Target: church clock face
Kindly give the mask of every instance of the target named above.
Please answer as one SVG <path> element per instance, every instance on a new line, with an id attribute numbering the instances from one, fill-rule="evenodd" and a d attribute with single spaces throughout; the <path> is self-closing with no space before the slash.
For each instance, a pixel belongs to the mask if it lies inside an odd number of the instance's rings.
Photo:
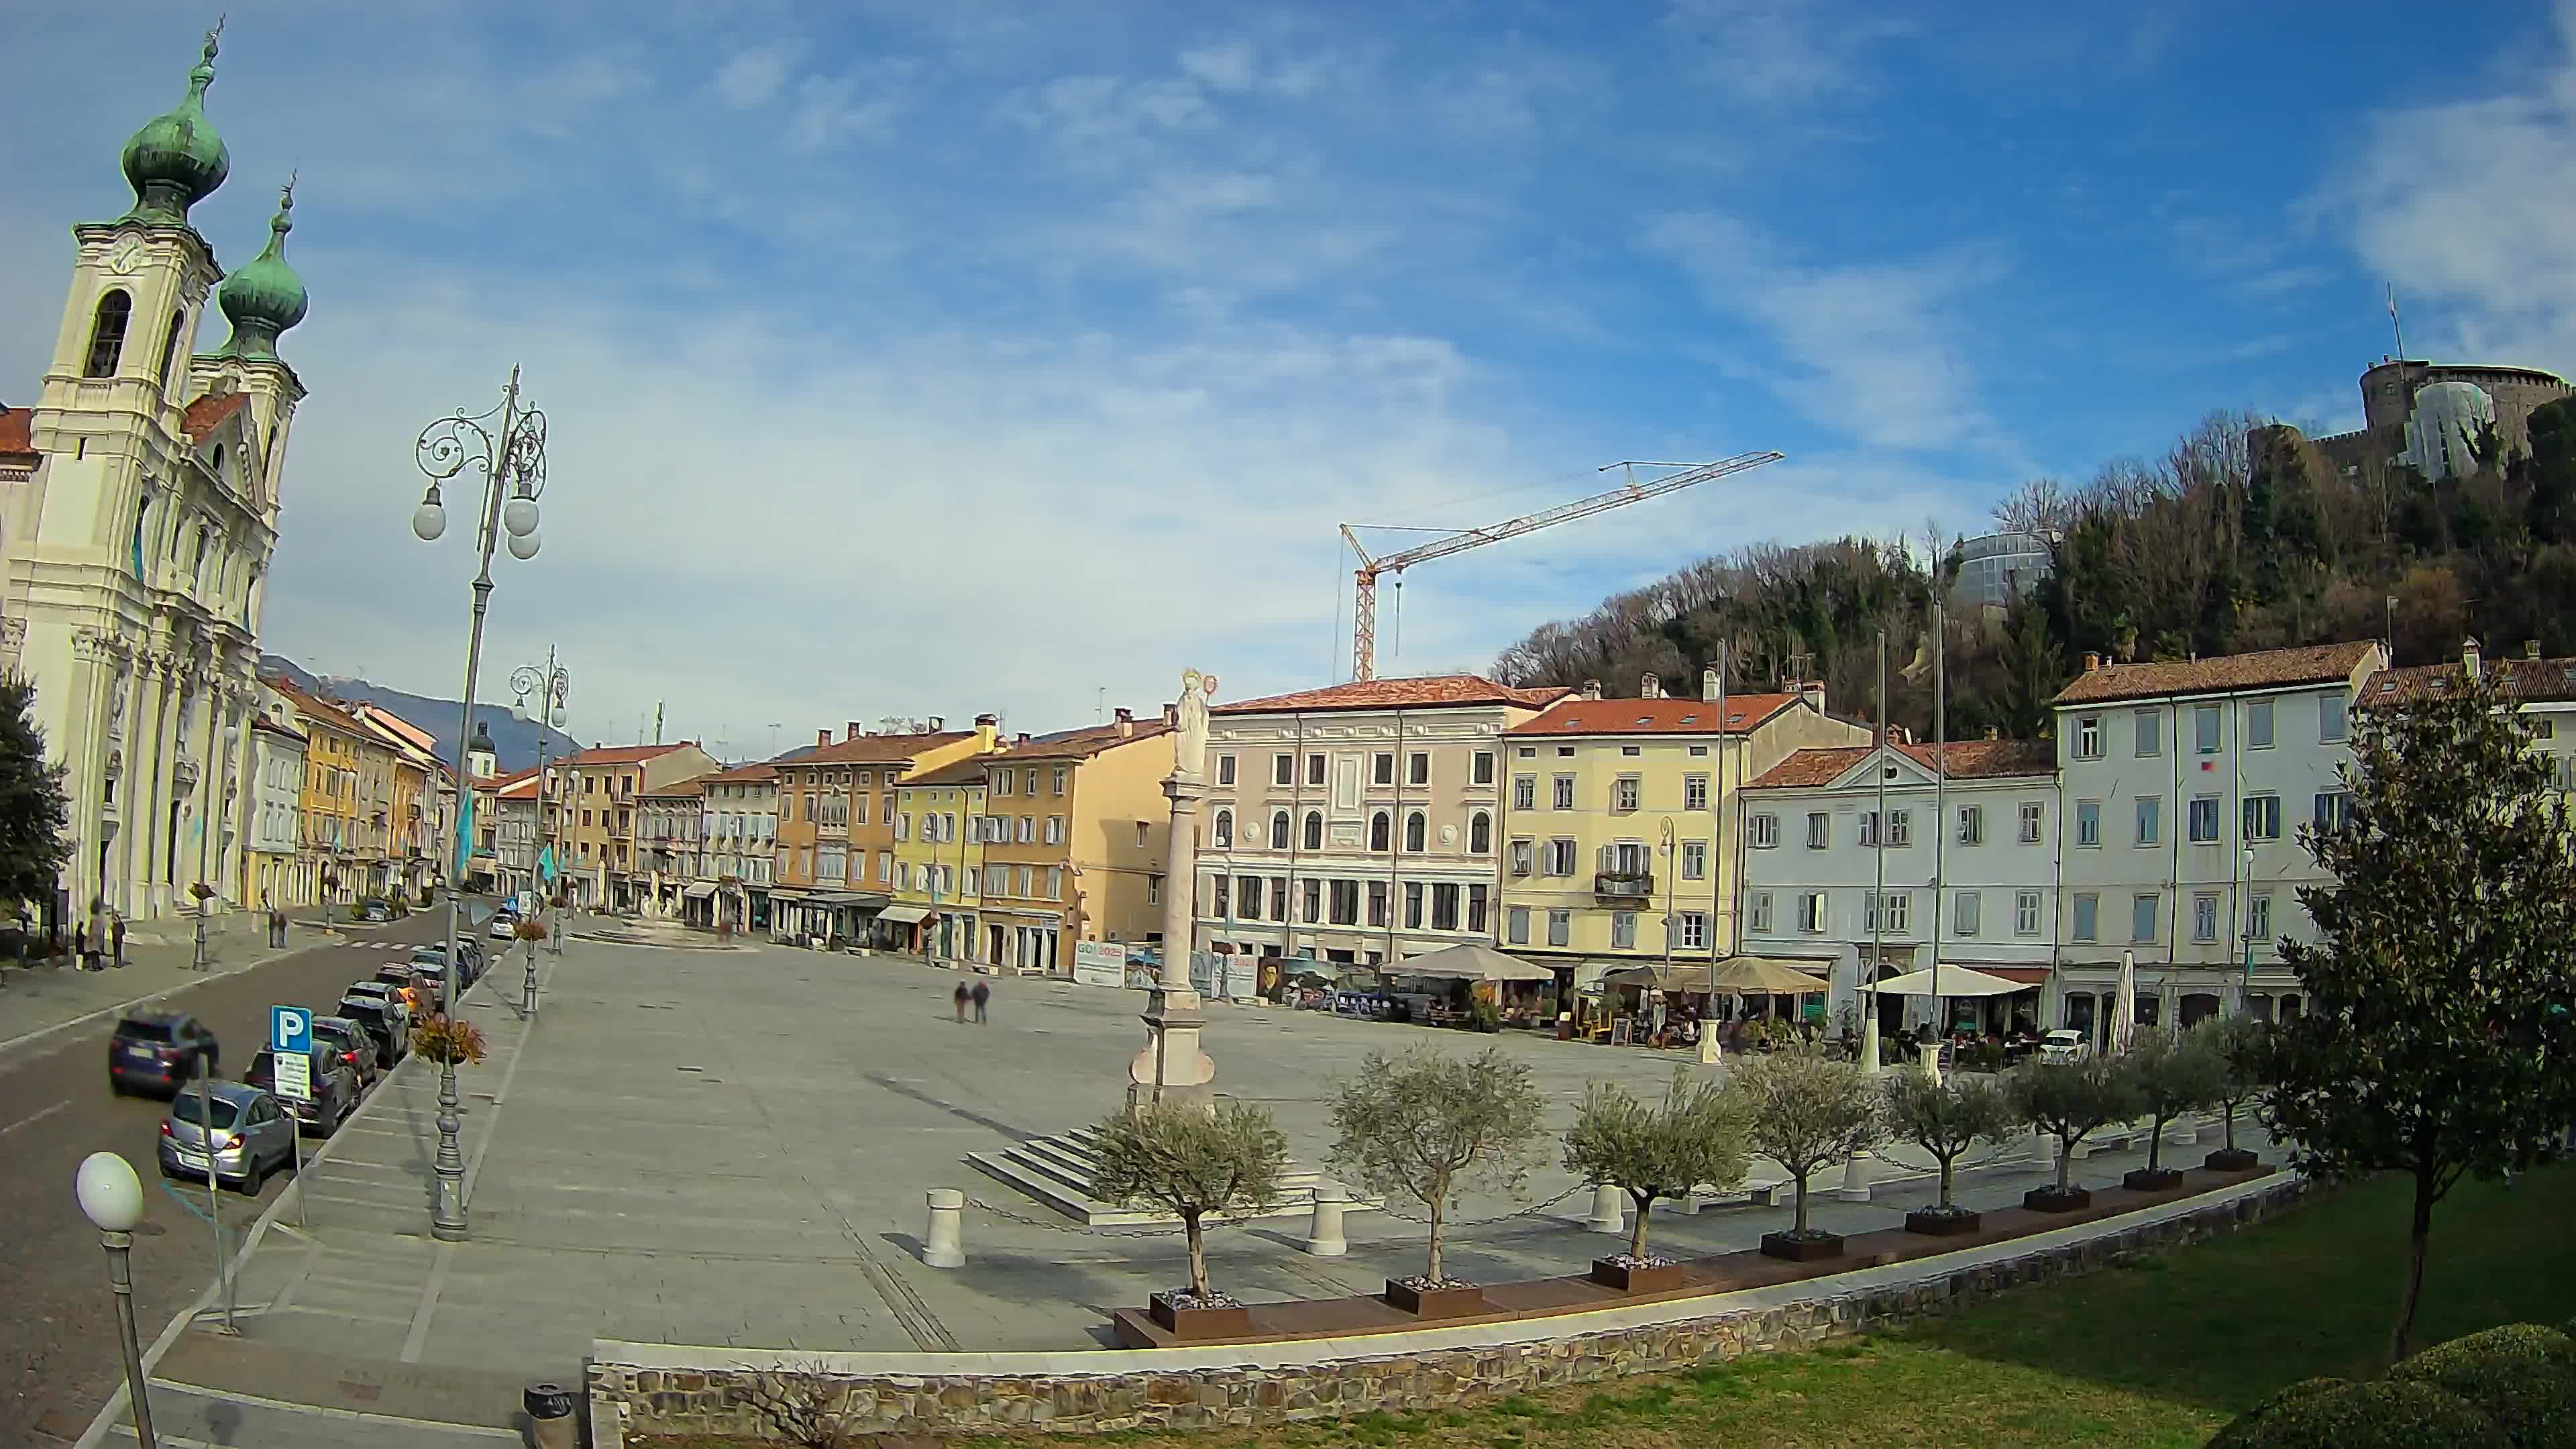
<path id="1" fill-rule="evenodd" d="M 142 245 L 139 239 L 129 234 L 118 242 L 108 257 L 108 266 L 111 271 L 121 276 L 131 275 L 138 269 L 142 258 Z"/>

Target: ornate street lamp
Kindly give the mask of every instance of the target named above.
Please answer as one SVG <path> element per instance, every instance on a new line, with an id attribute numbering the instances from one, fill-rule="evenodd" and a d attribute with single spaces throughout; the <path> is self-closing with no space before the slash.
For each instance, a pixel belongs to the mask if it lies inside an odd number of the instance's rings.
<path id="1" fill-rule="evenodd" d="M 478 571 L 472 583 L 472 609 L 459 732 L 459 776 L 465 778 L 464 743 L 471 736 L 483 630 L 493 584 L 491 565 L 494 549 L 505 537 L 510 555 L 523 561 L 535 557 L 540 545 L 538 501 L 545 485 L 547 428 L 545 414 L 521 402 L 518 368 L 514 366 L 501 405 L 482 414 L 457 413 L 426 426 L 416 441 L 416 464 L 431 481 L 412 519 L 413 532 L 424 542 L 437 541 L 447 525 L 439 485 L 470 469 L 483 474 L 483 496 L 477 514 Z M 441 1063 L 432 1234 L 441 1241 L 461 1241 L 470 1235 L 462 1189 L 465 1169 L 460 1147 L 461 1120 L 454 1053 Z M 458 977 L 461 903 L 458 890 L 450 888 L 448 901 L 443 1001 L 451 1014 L 461 1007 Z M 462 860 L 464 810 L 450 822 L 449 859 Z"/>
<path id="2" fill-rule="evenodd" d="M 569 683 L 568 671 L 559 664 L 552 646 L 546 666 L 524 665 L 514 670 L 509 683 L 523 710 L 531 694 L 539 698 L 538 718 L 541 725 L 537 756 L 536 859 L 540 866 L 550 859 L 551 840 L 546 827 L 551 800 L 545 757 L 550 731 L 566 724 Z M 528 948 L 523 989 L 524 1009 L 533 1015 L 535 1007 L 535 944 L 532 939 Z M 547 922 L 553 887 L 540 869 L 534 869 L 539 920 Z M 562 926 L 559 920 L 550 921 L 549 936 L 555 936 Z M 552 860 L 556 875 L 561 876 L 561 860 Z M 560 955 L 559 935 L 550 953 Z"/>
<path id="3" fill-rule="evenodd" d="M 142 1219 L 144 1202 L 140 1180 L 131 1165 L 114 1152 L 102 1151 L 91 1154 L 76 1171 L 76 1197 L 83 1213 L 98 1228 L 110 1262 L 111 1282 L 116 1302 L 128 1392 L 136 1436 L 141 1449 L 154 1449 L 156 1440 L 149 1412 L 147 1384 L 136 1325 L 129 1262 L 132 1232 Z"/>

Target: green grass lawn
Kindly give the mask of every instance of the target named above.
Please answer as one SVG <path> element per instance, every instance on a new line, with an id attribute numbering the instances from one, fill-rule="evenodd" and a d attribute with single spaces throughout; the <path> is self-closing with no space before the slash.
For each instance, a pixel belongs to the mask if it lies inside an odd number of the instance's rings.
<path id="1" fill-rule="evenodd" d="M 1666 1446 L 1884 1446 L 1889 1444 L 2198 1446 L 2225 1420 L 2285 1383 L 2321 1374 L 2362 1377 L 2376 1373 L 2398 1299 L 2409 1184 L 2391 1180 L 2346 1190 L 2269 1224 L 2122 1268 L 2035 1289 L 1911 1330 L 1802 1353 L 1749 1356 L 1730 1364 L 1512 1400 L 1472 1411 L 1299 1424 L 1271 1430 L 965 1440 L 980 1445 L 1190 1444 L 1196 1449 L 1296 1449 L 1353 1444 L 1429 1449 L 1662 1449 Z M 2526 1175 L 2516 1188 L 2465 1182 L 2438 1212 L 2416 1342 L 2422 1345 L 2512 1320 L 2565 1324 L 2576 1296 L 2576 1168 Z"/>

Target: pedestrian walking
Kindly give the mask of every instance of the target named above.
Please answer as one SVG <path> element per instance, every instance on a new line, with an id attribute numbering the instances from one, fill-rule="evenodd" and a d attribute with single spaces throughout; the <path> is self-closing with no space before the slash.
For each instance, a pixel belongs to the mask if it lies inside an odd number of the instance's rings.
<path id="1" fill-rule="evenodd" d="M 957 1022 L 962 1025 L 965 1020 L 965 1013 L 971 998 L 970 987 L 961 979 L 956 986 L 953 993 L 953 1004 L 955 1009 Z"/>
<path id="2" fill-rule="evenodd" d="M 126 936 L 126 925 L 120 913 L 110 912 L 110 928 L 113 964 L 121 969 L 126 964 L 123 950 Z"/>
<path id="3" fill-rule="evenodd" d="M 75 932 L 75 949 L 76 969 L 87 971 L 94 968 L 89 946 L 89 929 L 87 921 L 76 923 Z"/>
<path id="4" fill-rule="evenodd" d="M 986 1024 L 988 1004 L 991 994 L 990 986 L 980 978 L 973 985 L 971 996 L 977 1024 Z"/>

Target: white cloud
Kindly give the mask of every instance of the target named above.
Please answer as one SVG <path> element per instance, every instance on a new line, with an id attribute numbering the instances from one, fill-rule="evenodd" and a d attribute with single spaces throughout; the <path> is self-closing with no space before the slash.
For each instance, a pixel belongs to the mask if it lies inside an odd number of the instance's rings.
<path id="1" fill-rule="evenodd" d="M 1743 105 L 1768 107 L 1854 100 L 1873 87 L 1865 59 L 1873 47 L 1914 33 L 1912 22 L 1854 14 L 1850 7 L 1817 5 L 1804 0 L 1671 0 L 1663 24 L 1678 43 L 1704 53 L 1697 72 L 1704 83 Z"/>
<path id="2" fill-rule="evenodd" d="M 746 109 L 766 104 L 778 96 L 791 74 L 800 48 L 790 42 L 776 41 L 737 52 L 718 68 L 714 82 L 719 96 L 731 107 Z"/>

